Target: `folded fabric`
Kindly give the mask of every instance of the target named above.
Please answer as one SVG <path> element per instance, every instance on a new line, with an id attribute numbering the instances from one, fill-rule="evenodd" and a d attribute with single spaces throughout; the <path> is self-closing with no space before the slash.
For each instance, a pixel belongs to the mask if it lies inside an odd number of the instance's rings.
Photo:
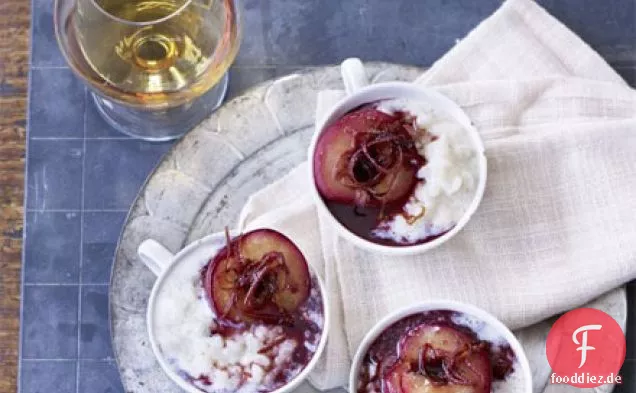
<path id="1" fill-rule="evenodd" d="M 311 200 L 308 170 L 304 163 L 284 178 L 252 196 L 242 212 L 239 225 L 245 229 L 268 226 L 279 230 L 292 238 L 324 277 L 331 301 L 333 324 L 325 354 L 312 376 L 312 383 L 323 389 L 346 384 L 351 358 L 362 338 L 375 322 L 391 311 L 424 300 L 444 298 L 468 302 L 488 310 L 512 328 L 521 328 L 584 303 L 636 277 L 636 225 L 632 216 L 636 206 L 636 93 L 587 45 L 531 0 L 509 0 L 415 82 L 435 88 L 457 102 L 473 121 L 484 139 L 489 168 L 486 192 L 476 215 L 456 237 L 438 248 L 416 257 L 389 257 L 362 251 L 338 236 L 327 220 L 319 216 Z M 323 96 L 320 112 L 328 107 Z"/>

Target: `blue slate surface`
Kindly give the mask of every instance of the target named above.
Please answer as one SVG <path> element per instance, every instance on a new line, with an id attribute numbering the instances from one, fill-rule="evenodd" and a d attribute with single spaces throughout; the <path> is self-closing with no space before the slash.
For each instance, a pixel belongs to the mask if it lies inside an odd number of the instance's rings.
<path id="1" fill-rule="evenodd" d="M 29 142 L 29 169 L 33 175 L 27 178 L 27 196 L 26 205 L 27 209 L 40 211 L 61 210 L 79 210 L 81 206 L 82 172 L 84 152 L 82 140 L 74 139 L 70 140 L 62 139 L 40 139 Z"/>
<path id="2" fill-rule="evenodd" d="M 150 172 L 172 145 L 168 143 L 152 143 L 131 139 L 103 139 L 101 140 L 86 140 L 85 145 L 86 158 L 84 168 L 84 209 L 101 211 L 106 210 L 122 210 L 127 211 L 137 194 L 138 189 L 143 183 Z"/>
<path id="3" fill-rule="evenodd" d="M 57 393 L 76 393 L 76 383 L 75 378 L 76 366 L 75 361 L 68 360 L 54 362 L 48 361 L 24 361 L 22 364 L 21 385 L 23 393 L 50 393 L 51 387 L 55 387 Z"/>
<path id="4" fill-rule="evenodd" d="M 121 228 L 124 223 L 126 216 L 125 212 L 84 212 L 83 226 L 82 265 L 81 277 L 84 284 L 109 284 L 113 257 Z"/>
<path id="5" fill-rule="evenodd" d="M 106 359 L 114 357 L 113 352 L 110 342 L 110 324 L 103 322 L 108 319 L 108 287 L 105 285 L 83 285 L 80 290 L 82 310 L 80 318 L 80 330 L 79 351 L 80 359 Z"/>
<path id="6" fill-rule="evenodd" d="M 32 68 L 39 67 L 58 67 L 66 65 L 65 61 L 57 46 L 54 30 L 53 15 L 53 6 L 54 0 L 32 0 L 32 13 L 31 17 L 32 21 L 31 26 L 32 26 L 31 57 L 30 59 Z"/>
<path id="7" fill-rule="evenodd" d="M 29 114 L 30 136 L 47 138 L 62 137 L 72 137 L 79 138 L 83 137 L 85 104 L 85 90 L 83 85 L 72 73 L 69 69 L 63 68 L 59 69 L 32 69 Z M 61 92 L 63 96 L 63 102 L 61 98 Z"/>
<path id="8" fill-rule="evenodd" d="M 23 359 L 49 359 L 56 360 L 76 358 L 78 345 L 78 297 L 79 287 L 75 285 L 33 285 L 25 284 L 23 292 L 23 318 L 21 322 L 23 344 L 21 350 Z"/>
<path id="9" fill-rule="evenodd" d="M 74 284 L 79 281 L 80 263 L 81 220 L 79 212 L 28 211 L 25 215 L 25 225 L 26 237 L 23 268 L 25 284 Z"/>
<path id="10" fill-rule="evenodd" d="M 171 144 L 153 144 L 134 140 L 112 129 L 100 118 L 84 88 L 66 67 L 53 36 L 52 0 L 33 0 L 30 102 L 29 106 L 26 199 L 22 334 L 19 393 L 119 393 L 123 391 L 112 356 L 109 331 L 107 287 L 116 240 L 130 205 L 143 181 Z M 256 83 L 289 73 L 303 67 L 337 63 L 348 56 L 358 56 L 367 61 L 375 60 L 429 66 L 500 5 L 500 0 L 344 0 L 244 0 L 244 42 L 230 77 L 229 96 L 234 96 Z M 539 2 L 599 52 L 633 87 L 636 83 L 636 0 L 544 0 Z M 636 390 L 636 286 L 629 287 L 630 322 L 627 360 L 622 372 L 625 382 L 617 391 L 623 393 Z"/>

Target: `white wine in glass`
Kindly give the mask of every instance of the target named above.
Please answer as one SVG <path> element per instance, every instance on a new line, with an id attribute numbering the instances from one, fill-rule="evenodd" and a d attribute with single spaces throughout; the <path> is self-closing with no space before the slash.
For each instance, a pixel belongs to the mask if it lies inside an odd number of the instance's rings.
<path id="1" fill-rule="evenodd" d="M 238 3 L 231 0 L 56 0 L 56 32 L 60 46 L 70 66 L 91 88 L 98 109 L 109 123 L 125 133 L 148 140 L 166 140 L 178 137 L 198 123 L 222 102 L 227 86 L 227 71 L 236 56 L 240 40 Z"/>

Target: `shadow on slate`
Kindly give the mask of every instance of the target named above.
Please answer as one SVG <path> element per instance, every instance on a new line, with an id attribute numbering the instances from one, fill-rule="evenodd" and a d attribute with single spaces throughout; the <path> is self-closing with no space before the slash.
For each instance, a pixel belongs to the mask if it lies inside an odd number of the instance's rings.
<path id="1" fill-rule="evenodd" d="M 81 290 L 80 333 L 80 348 L 79 353 L 81 359 L 112 360 L 114 355 L 111 342 L 110 325 L 108 317 L 109 312 L 108 295 L 108 286 L 104 285 L 82 285 Z"/>
<path id="2" fill-rule="evenodd" d="M 626 360 L 620 372 L 623 379 L 623 383 L 615 388 L 615 393 L 632 393 L 636 391 L 636 328 L 634 328 L 636 321 L 636 281 L 632 281 L 627 287 L 628 295 L 628 327 L 626 336 L 627 342 Z"/>
<path id="3" fill-rule="evenodd" d="M 126 212 L 84 212 L 83 249 L 81 272 L 82 284 L 109 284 L 112 264 L 117 243 L 121 229 L 127 214 Z"/>
<path id="4" fill-rule="evenodd" d="M 24 303 L 22 326 L 22 359 L 76 359 L 78 339 L 77 337 L 78 329 L 77 317 L 78 313 L 78 286 L 25 286 L 23 291 Z"/>
<path id="5" fill-rule="evenodd" d="M 32 35 L 31 44 L 32 48 L 31 59 L 32 66 L 39 67 L 54 67 L 65 66 L 66 63 L 57 45 L 54 31 L 53 14 L 54 0 L 33 0 L 32 15 Z"/>

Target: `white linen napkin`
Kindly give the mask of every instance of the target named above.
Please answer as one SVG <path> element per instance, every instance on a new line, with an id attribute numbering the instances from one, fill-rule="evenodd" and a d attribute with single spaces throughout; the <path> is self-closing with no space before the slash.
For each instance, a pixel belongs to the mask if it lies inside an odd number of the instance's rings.
<path id="1" fill-rule="evenodd" d="M 316 387 L 324 389 L 347 384 L 350 360 L 365 333 L 383 316 L 395 309 L 424 300 L 444 298 L 468 302 L 488 310 L 512 328 L 524 327 L 585 303 L 636 276 L 636 95 L 598 54 L 532 0 L 509 0 L 415 82 L 437 89 L 461 105 L 484 138 L 489 166 L 487 189 L 479 209 L 467 226 L 449 242 L 418 257 L 389 257 L 367 253 L 337 236 L 327 221 L 317 215 L 308 190 L 311 185 L 305 163 L 280 180 L 252 196 L 241 213 L 240 228 L 273 227 L 293 239 L 324 278 L 331 301 L 332 328 L 326 351 L 310 380 Z M 327 95 L 335 101 L 341 94 L 331 92 L 320 100 L 324 105 Z"/>

